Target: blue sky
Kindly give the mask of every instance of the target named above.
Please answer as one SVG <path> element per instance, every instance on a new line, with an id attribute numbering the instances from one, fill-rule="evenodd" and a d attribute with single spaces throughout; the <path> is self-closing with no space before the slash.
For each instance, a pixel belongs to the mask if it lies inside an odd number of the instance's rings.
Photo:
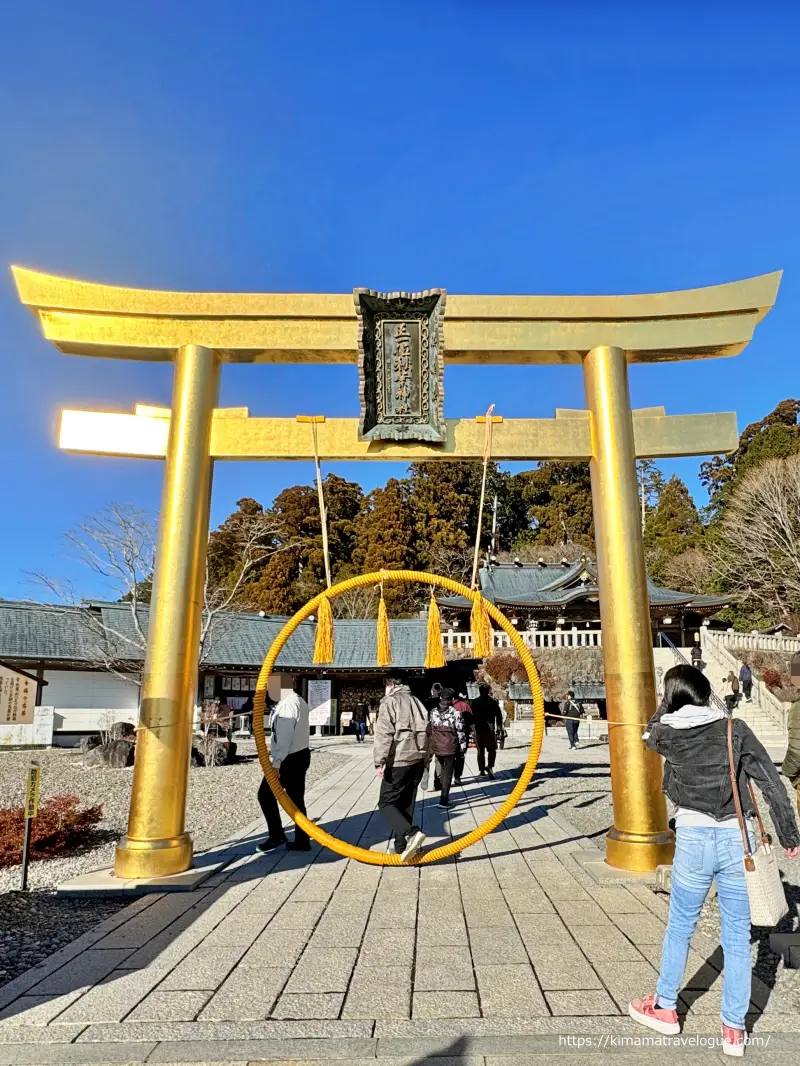
<path id="1" fill-rule="evenodd" d="M 800 320 L 798 4 L 560 3 L 463 0 L 367 4 L 173 1 L 126 4 L 26 0 L 0 10 L 0 261 L 108 283 L 189 290 L 349 292 L 354 285 L 389 290 L 442 286 L 455 293 L 626 293 L 709 285 L 782 268 L 786 271 L 777 306 L 744 354 L 733 360 L 631 369 L 634 405 L 665 404 L 671 413 L 737 410 L 741 428 L 800 390 L 796 367 Z M 157 508 L 161 477 L 160 463 L 60 455 L 54 444 L 60 406 L 130 410 L 134 402 L 169 403 L 170 367 L 64 357 L 45 343 L 32 316 L 20 307 L 5 266 L 0 274 L 0 355 L 4 404 L 0 430 L 4 506 L 0 526 L 0 597 L 30 596 L 24 569 L 78 576 L 62 545 L 62 531 L 111 500 Z M 356 368 L 226 367 L 221 402 L 249 406 L 254 415 L 357 414 Z M 469 417 L 493 402 L 505 416 L 551 416 L 556 406 L 584 406 L 580 373 L 576 368 L 458 368 L 446 372 L 446 412 Z M 228 464 L 216 466 L 212 518 L 220 522 L 243 494 L 268 502 L 281 487 L 312 478 L 309 464 Z M 372 488 L 400 467 L 340 463 L 333 469 Z M 673 464 L 699 496 L 697 460 Z M 104 591 L 86 579 L 86 593 Z"/>

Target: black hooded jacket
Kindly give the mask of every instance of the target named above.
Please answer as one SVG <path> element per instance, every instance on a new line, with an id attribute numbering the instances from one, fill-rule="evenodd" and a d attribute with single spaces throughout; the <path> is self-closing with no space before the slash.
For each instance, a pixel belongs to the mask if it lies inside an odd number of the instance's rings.
<path id="1" fill-rule="evenodd" d="M 737 816 L 730 777 L 727 741 L 727 719 L 720 719 L 690 728 L 677 729 L 661 720 L 662 714 L 659 710 L 648 725 L 644 734 L 645 744 L 665 757 L 663 791 L 675 805 L 708 814 L 719 822 Z M 746 722 L 733 718 L 733 745 L 738 787 L 743 813 L 747 816 L 755 813 L 748 787 L 748 778 L 758 785 L 769 806 L 775 828 L 781 844 L 785 848 L 800 846 L 800 834 L 792 807 L 781 777 L 768 753 Z"/>

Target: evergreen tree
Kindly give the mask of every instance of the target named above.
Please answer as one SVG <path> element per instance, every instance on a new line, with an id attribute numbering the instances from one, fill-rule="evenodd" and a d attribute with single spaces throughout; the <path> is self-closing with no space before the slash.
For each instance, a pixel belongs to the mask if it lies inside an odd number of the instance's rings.
<path id="1" fill-rule="evenodd" d="M 484 527 L 487 533 L 482 539 L 487 548 L 491 545 L 491 507 L 493 496 L 497 496 L 498 503 L 497 530 L 495 541 L 495 552 L 510 551 L 515 543 L 530 531 L 530 520 L 525 492 L 527 472 L 514 475 L 504 471 L 498 471 L 493 475 L 490 469 L 487 497 L 491 490 L 492 498 L 487 501 L 487 512 L 484 516 Z"/>
<path id="2" fill-rule="evenodd" d="M 390 478 L 385 487 L 375 489 L 367 496 L 365 509 L 359 520 L 353 570 L 358 573 L 366 573 L 386 569 L 418 569 L 417 538 L 409 481 Z M 385 592 L 387 607 L 392 617 L 415 614 L 423 600 L 417 589 L 404 585 L 387 585 Z"/>
<path id="3" fill-rule="evenodd" d="M 471 559 L 477 528 L 482 472 L 482 464 L 475 462 L 429 462 L 412 463 L 409 469 L 409 490 L 420 561 L 424 567 L 458 579 L 464 579 L 471 569 Z M 497 474 L 497 465 L 492 463 L 492 476 Z M 487 491 L 488 506 L 491 507 L 491 497 Z M 483 531 L 487 528 L 485 514 Z"/>
<path id="4" fill-rule="evenodd" d="M 786 399 L 777 405 L 773 412 L 760 421 L 749 425 L 740 436 L 737 450 L 729 456 L 716 456 L 700 465 L 700 481 L 709 493 L 709 503 L 706 513 L 712 524 L 722 519 L 728 500 L 746 475 L 770 459 L 783 458 L 800 453 L 800 399 Z"/>
<path id="5" fill-rule="evenodd" d="M 271 556 L 259 570 L 257 577 L 248 587 L 249 599 L 257 601 L 259 608 L 272 613 L 292 613 L 325 586 L 325 571 L 321 524 L 316 486 L 300 485 L 284 489 L 275 499 L 271 513 L 281 529 L 281 551 Z M 330 473 L 323 482 L 328 523 L 328 536 L 332 575 L 334 580 L 350 571 L 356 544 L 358 524 L 364 504 L 364 495 L 361 486 Z"/>
<path id="6" fill-rule="evenodd" d="M 674 474 L 663 487 L 658 504 L 648 517 L 644 534 L 644 542 L 650 578 L 659 583 L 666 584 L 671 560 L 682 553 L 700 546 L 703 534 L 702 526 L 697 509 L 685 483 Z"/>
<path id="7" fill-rule="evenodd" d="M 355 555 L 355 563 L 361 571 L 370 572 L 382 569 L 413 569 L 417 566 L 414 516 L 410 503 L 411 490 L 408 481 L 390 478 L 385 487 L 373 490 L 367 498 L 367 507 L 359 522 Z"/>
<path id="8" fill-rule="evenodd" d="M 523 496 L 527 506 L 529 528 L 518 537 L 518 543 L 552 545 L 574 542 L 591 550 L 594 545 L 594 538 L 591 485 L 588 463 L 552 462 L 542 462 L 536 469 L 517 476 L 523 481 Z"/>
<path id="9" fill-rule="evenodd" d="M 665 481 L 661 471 L 653 459 L 643 459 L 636 462 L 642 520 L 642 529 L 644 530 L 648 514 L 657 506 L 665 485 Z"/>

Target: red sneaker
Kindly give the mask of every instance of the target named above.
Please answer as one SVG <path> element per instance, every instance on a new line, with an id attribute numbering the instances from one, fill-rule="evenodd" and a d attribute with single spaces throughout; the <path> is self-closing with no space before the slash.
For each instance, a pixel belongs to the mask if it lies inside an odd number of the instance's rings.
<path id="1" fill-rule="evenodd" d="M 723 1049 L 723 1054 L 735 1057 L 743 1057 L 745 1050 L 745 1030 L 732 1027 L 722 1024 Z"/>
<path id="2" fill-rule="evenodd" d="M 632 1001 L 629 1005 L 628 1015 L 639 1023 L 664 1035 L 677 1035 L 681 1032 L 676 1010 L 663 1008 L 656 1005 L 656 994 L 649 994 L 641 999 Z"/>

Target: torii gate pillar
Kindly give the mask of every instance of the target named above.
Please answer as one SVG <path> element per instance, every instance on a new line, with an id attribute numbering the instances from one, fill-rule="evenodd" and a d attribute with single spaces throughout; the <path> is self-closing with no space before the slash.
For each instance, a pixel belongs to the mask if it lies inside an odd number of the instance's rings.
<path id="1" fill-rule="evenodd" d="M 655 680 L 650 615 L 636 473 L 634 439 L 625 354 L 619 347 L 602 346 L 591 350 L 583 361 L 586 402 L 592 416 L 592 456 L 590 464 L 607 706 L 610 721 L 641 722 L 642 710 L 654 711 Z M 661 790 L 660 756 L 643 745 L 639 729 L 610 724 L 609 736 L 614 825 L 607 835 L 606 860 L 611 866 L 648 872 L 671 860 L 675 839 L 666 824 L 666 806 Z"/>

